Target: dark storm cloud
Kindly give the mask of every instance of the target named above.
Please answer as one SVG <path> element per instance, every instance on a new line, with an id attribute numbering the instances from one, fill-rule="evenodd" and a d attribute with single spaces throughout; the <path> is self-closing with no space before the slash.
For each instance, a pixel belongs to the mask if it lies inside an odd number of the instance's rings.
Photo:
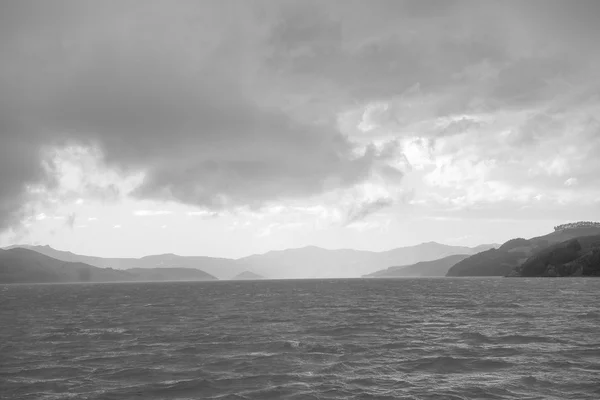
<path id="1" fill-rule="evenodd" d="M 581 60 L 591 57 L 598 29 L 591 14 L 598 12 L 598 2 L 577 2 L 572 12 L 566 2 L 473 2 L 449 1 L 273 2 L 117 1 L 95 2 L 83 1 L 25 1 L 1 2 L 0 13 L 0 227 L 18 217 L 27 184 L 52 183 L 40 160 L 46 147 L 73 144 L 97 146 L 107 163 L 126 171 L 144 171 L 145 179 L 133 194 L 142 198 L 169 199 L 216 209 L 239 205 L 257 206 L 273 200 L 314 195 L 333 188 L 353 186 L 378 171 L 387 176 L 401 177 L 388 163 L 392 158 L 359 148 L 335 128 L 333 113 L 343 111 L 345 106 L 396 95 L 417 84 L 429 95 L 470 84 L 458 78 L 466 69 L 485 61 L 498 71 L 490 86 L 473 94 L 492 98 L 488 103 L 505 106 L 538 101 L 553 93 L 544 88 L 548 78 L 573 74 L 580 64 L 560 61 L 566 53 Z M 313 107 L 320 118 L 306 118 L 302 110 Z M 541 48 L 544 54 L 529 52 Z"/>
<path id="2" fill-rule="evenodd" d="M 35 16 L 49 6 L 38 7 L 38 3 L 25 3 L 18 6 L 4 5 L 4 20 L 21 19 L 21 24 L 11 24 L 2 45 L 3 55 L 11 55 L 2 74 L 2 101 L 7 103 L 2 120 L 3 151 L 10 153 L 3 157 L 2 217 L 17 208 L 25 183 L 46 180 L 37 153 L 46 145 L 69 143 L 98 146 L 106 162 L 125 170 L 143 170 L 146 178 L 134 194 L 140 197 L 168 199 L 214 208 L 236 205 L 258 205 L 271 200 L 317 194 L 327 189 L 350 186 L 367 178 L 378 162 L 367 152 L 356 154 L 354 145 L 331 126 L 293 119 L 274 104 L 262 102 L 259 81 L 267 76 L 260 68 L 262 47 L 254 42 L 261 34 L 259 26 L 244 26 L 242 19 L 255 17 L 238 2 L 239 10 L 207 3 L 208 9 L 193 8 L 197 14 L 208 10 L 223 26 L 193 27 L 194 15 L 184 15 L 191 3 L 178 3 L 183 9 L 161 14 L 168 3 L 125 2 L 107 14 L 107 5 L 86 4 L 99 13 L 83 12 L 76 3 L 54 3 L 57 9 L 47 20 Z"/>
<path id="3" fill-rule="evenodd" d="M 61 107 L 51 114 L 58 116 L 55 123 L 61 130 L 81 132 L 78 137 L 87 139 L 101 148 L 107 161 L 127 167 L 140 167 L 147 171 L 146 180 L 135 193 L 140 197 L 168 198 L 210 207 L 256 203 L 279 198 L 303 196 L 321 192 L 326 179 L 336 179 L 339 186 L 348 186 L 365 178 L 374 165 L 366 156 L 353 157 L 353 145 L 332 128 L 296 121 L 277 109 L 258 104 L 238 87 L 231 84 L 235 77 L 218 70 L 221 60 L 211 59 L 215 65 L 188 75 L 183 71 L 144 54 L 133 62 L 127 58 L 114 60 L 116 66 L 103 62 L 101 67 L 93 66 L 70 82 L 64 94 L 57 103 Z"/>

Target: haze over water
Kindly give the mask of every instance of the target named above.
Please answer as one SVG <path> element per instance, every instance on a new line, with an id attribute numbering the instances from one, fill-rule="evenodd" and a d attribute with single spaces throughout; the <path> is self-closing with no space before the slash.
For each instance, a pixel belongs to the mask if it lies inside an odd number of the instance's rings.
<path id="1" fill-rule="evenodd" d="M 0 287 L 0 383 L 0 398 L 8 399 L 436 399 L 600 399 L 600 307 L 598 301 L 599 279 L 443 279 L 266 281 L 238 282 L 40 285 L 15 285 Z"/>

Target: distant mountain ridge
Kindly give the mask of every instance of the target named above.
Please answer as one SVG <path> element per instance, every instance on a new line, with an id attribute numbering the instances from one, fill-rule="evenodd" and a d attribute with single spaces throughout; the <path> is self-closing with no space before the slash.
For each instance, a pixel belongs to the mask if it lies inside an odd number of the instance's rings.
<path id="1" fill-rule="evenodd" d="M 492 249 L 476 254 L 457 263 L 448 270 L 447 276 L 501 276 L 514 275 L 516 270 L 523 266 L 533 257 L 543 253 L 547 248 L 578 238 L 600 235 L 600 224 L 586 222 L 582 223 L 565 224 L 555 228 L 554 232 L 541 236 L 528 239 L 518 238 L 509 240 L 497 249 Z"/>
<path id="2" fill-rule="evenodd" d="M 470 256 L 471 255 L 458 254 L 431 261 L 423 261 L 412 265 L 404 266 L 395 266 L 366 275 L 363 277 L 374 278 L 412 277 L 444 277 L 452 266 Z"/>
<path id="3" fill-rule="evenodd" d="M 173 254 L 151 255 L 138 258 L 105 258 L 93 256 L 80 255 L 67 251 L 57 250 L 49 246 L 13 245 L 5 249 L 18 248 L 26 248 L 62 261 L 75 262 L 80 262 L 101 268 L 112 268 L 118 270 L 160 268 L 184 268 L 201 270 L 220 279 L 228 279 L 243 271 L 242 267 L 237 267 L 234 260 L 221 258 L 216 258 L 200 256 L 184 257 Z"/>
<path id="4" fill-rule="evenodd" d="M 330 250 L 312 246 L 296 249 L 273 251 L 259 255 L 253 255 L 236 261 L 247 269 L 269 278 L 303 278 L 307 277 L 316 278 L 358 277 L 395 265 L 408 265 L 423 261 L 429 261 L 457 254 L 473 254 L 478 251 L 478 248 L 445 245 L 434 242 L 429 242 L 413 246 L 403 247 L 381 252 L 376 252 L 346 249 Z M 483 248 L 488 248 L 494 245 L 484 245 Z"/>
<path id="5" fill-rule="evenodd" d="M 196 281 L 217 280 L 213 276 L 197 269 L 141 269 L 119 270 L 96 267 L 83 263 L 58 260 L 35 251 L 23 248 L 14 248 L 6 250 L 0 250 L 0 283 L 60 283 L 93 282 L 164 281 L 174 281 L 179 280 Z"/>
<path id="6" fill-rule="evenodd" d="M 97 267 L 118 269 L 147 268 L 192 268 L 201 270 L 219 279 L 231 279 L 245 271 L 250 271 L 264 277 L 273 279 L 359 277 L 395 265 L 409 265 L 423 261 L 430 261 L 458 254 L 473 254 L 496 245 L 486 245 L 474 247 L 452 246 L 431 242 L 413 246 L 403 247 L 381 252 L 344 249 L 330 250 L 314 246 L 269 252 L 236 259 L 218 258 L 199 256 L 179 256 L 174 254 L 152 255 L 139 258 L 105 258 L 81 255 L 54 249 L 48 246 L 17 245 L 9 248 L 23 247 L 62 261 L 81 262 Z"/>

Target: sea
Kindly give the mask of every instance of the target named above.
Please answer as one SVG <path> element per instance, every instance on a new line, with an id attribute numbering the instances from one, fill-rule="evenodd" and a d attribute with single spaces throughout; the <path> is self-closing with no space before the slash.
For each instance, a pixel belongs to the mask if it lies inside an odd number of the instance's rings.
<path id="1" fill-rule="evenodd" d="M 0 285 L 0 399 L 435 399 L 600 399 L 600 279 L 572 278 L 555 279 L 453 278 L 423 279 L 356 279 L 141 283 Z"/>

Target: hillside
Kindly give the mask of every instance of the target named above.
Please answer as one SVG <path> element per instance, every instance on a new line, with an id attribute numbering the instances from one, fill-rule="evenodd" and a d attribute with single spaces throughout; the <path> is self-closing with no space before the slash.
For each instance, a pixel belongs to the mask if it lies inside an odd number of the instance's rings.
<path id="1" fill-rule="evenodd" d="M 136 281 L 211 281 L 218 280 L 217 278 L 201 270 L 190 268 L 180 268 L 175 267 L 171 268 L 136 268 L 125 270 L 134 276 Z"/>
<path id="2" fill-rule="evenodd" d="M 206 280 L 215 280 L 215 277 L 202 271 L 194 269 L 174 268 L 139 269 L 121 270 L 96 267 L 83 263 L 58 260 L 32 250 L 20 248 L 5 250 L 0 250 L 0 283 L 59 283 L 137 281 L 156 281 L 179 280 L 191 281 Z"/>
<path id="3" fill-rule="evenodd" d="M 20 248 L 6 250 L 0 250 L 0 283 L 48 283 L 91 282 L 128 281 L 134 280 L 133 276 L 125 271 L 113 270 L 94 267 L 83 263 L 74 263 L 57 260 L 31 250 Z"/>
<path id="4" fill-rule="evenodd" d="M 519 238 L 510 240 L 505 243 L 497 249 L 488 250 L 467 258 L 459 262 L 451 268 L 449 270 L 446 276 L 505 276 L 511 274 L 514 269 L 519 267 L 525 263 L 529 258 L 554 245 L 576 238 L 600 234 L 600 227 L 596 226 L 577 226 L 577 224 L 573 224 L 574 228 L 561 229 L 545 235 L 528 239 Z"/>
<path id="5" fill-rule="evenodd" d="M 7 248 L 24 248 L 35 251 L 61 261 L 78 262 L 101 268 L 111 268 L 121 270 L 138 268 L 142 269 L 157 268 L 180 268 L 195 269 L 203 271 L 219 279 L 228 279 L 243 271 L 232 259 L 206 257 L 198 256 L 180 256 L 173 254 L 153 255 L 140 258 L 106 258 L 82 255 L 76 254 L 71 252 L 56 250 L 49 246 L 14 245 Z"/>
<path id="6" fill-rule="evenodd" d="M 594 235 L 575 238 L 556 244 L 538 252 L 521 265 L 514 269 L 509 276 L 534 277 L 600 276 L 600 235 Z"/>
<path id="7" fill-rule="evenodd" d="M 395 266 L 366 275 L 363 277 L 374 278 L 414 277 L 426 277 L 445 276 L 448 271 L 452 266 L 470 256 L 468 255 L 461 254 L 457 255 L 454 255 L 431 261 L 425 261 L 406 266 Z"/>

